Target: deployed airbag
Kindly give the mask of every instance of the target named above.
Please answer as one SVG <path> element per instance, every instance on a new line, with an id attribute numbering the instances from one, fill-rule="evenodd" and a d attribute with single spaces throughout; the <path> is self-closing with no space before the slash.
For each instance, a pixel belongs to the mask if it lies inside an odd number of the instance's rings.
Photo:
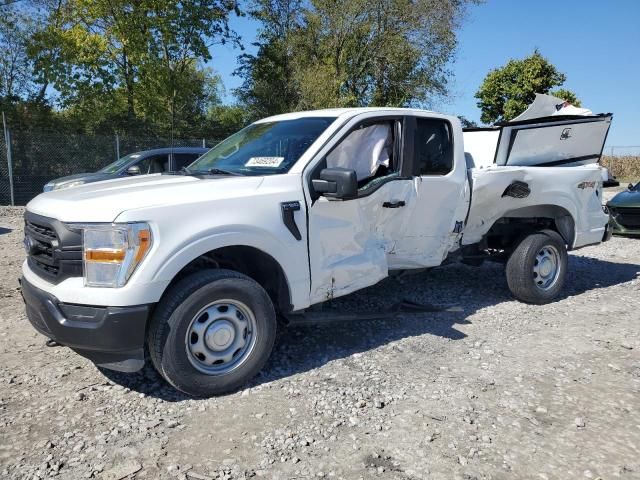
<path id="1" fill-rule="evenodd" d="M 386 123 L 368 126 L 351 132 L 332 152 L 327 155 L 327 168 L 340 167 L 355 170 L 358 182 L 373 176 L 381 165 L 390 168 L 390 151 L 392 144 L 391 125 Z"/>

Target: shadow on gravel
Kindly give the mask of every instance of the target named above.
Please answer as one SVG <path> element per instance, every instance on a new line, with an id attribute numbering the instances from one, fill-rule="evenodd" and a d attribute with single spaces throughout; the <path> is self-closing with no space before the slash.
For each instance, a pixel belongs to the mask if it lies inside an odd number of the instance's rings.
<path id="1" fill-rule="evenodd" d="M 578 295 L 596 289 L 609 287 L 624 283 L 635 279 L 640 276 L 640 264 L 622 263 L 617 263 L 600 260 L 595 258 L 570 255 L 569 260 L 568 276 L 562 293 L 558 300 L 559 301 L 573 295 Z"/>
<path id="2" fill-rule="evenodd" d="M 138 393 L 165 401 L 172 402 L 178 402 L 191 399 L 193 398 L 175 389 L 164 381 L 151 364 L 151 360 L 147 358 L 145 366 L 142 370 L 134 373 L 124 373 L 97 367 L 100 372 L 109 380 L 115 383 Z"/>
<path id="3" fill-rule="evenodd" d="M 6 234 L 12 232 L 12 229 L 7 228 L 3 227 L 0 227 L 0 235 Z"/>
<path id="4" fill-rule="evenodd" d="M 456 264 L 411 275 L 385 279 L 377 285 L 325 304 L 322 311 L 338 313 L 382 311 L 390 305 L 405 300 L 445 307 L 459 306 L 463 311 L 410 314 L 403 314 L 399 317 L 380 320 L 357 320 L 288 328 L 279 338 L 267 366 L 247 387 L 254 386 L 318 368 L 329 362 L 380 347 L 404 338 L 426 335 L 458 340 L 465 338 L 464 334 L 455 328 L 457 324 L 469 324 L 468 318 L 478 310 L 504 302 L 515 301 L 508 290 L 502 264 L 486 264 L 477 269 L 460 264 Z M 635 279 L 640 271 L 640 265 L 614 263 L 591 258 L 571 255 L 566 289 L 559 301 L 595 289 L 608 287 Z M 140 372 L 128 374 L 101 370 L 109 379 L 132 390 L 168 401 L 181 401 L 190 398 L 167 386 L 147 361 L 147 366 Z M 428 356 L 434 347 L 430 342 L 409 347 Z M 407 347 L 398 347 L 398 356 Z"/>

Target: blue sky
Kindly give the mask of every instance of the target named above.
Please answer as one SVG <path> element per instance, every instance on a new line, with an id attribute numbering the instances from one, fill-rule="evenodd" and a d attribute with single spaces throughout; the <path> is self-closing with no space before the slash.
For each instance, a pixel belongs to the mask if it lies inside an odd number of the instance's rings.
<path id="1" fill-rule="evenodd" d="M 536 48 L 567 76 L 565 87 L 574 91 L 586 106 L 596 113 L 614 112 L 614 119 L 607 143 L 611 146 L 640 146 L 640 0 L 540 0 L 534 1 L 512 0 L 487 0 L 485 4 L 471 7 L 458 35 L 459 44 L 451 81 L 451 98 L 437 106 L 438 110 L 478 121 L 480 114 L 473 96 L 489 70 L 501 66 L 509 59 L 527 56 Z M 227 93 L 227 101 L 233 101 L 232 91 L 241 81 L 232 75 L 239 51 L 227 46 L 217 46 L 212 51 L 214 58 L 210 65 L 221 74 Z M 245 46 L 255 41 L 258 24 L 249 19 L 235 17 L 232 21 L 232 28 L 242 36 Z"/>

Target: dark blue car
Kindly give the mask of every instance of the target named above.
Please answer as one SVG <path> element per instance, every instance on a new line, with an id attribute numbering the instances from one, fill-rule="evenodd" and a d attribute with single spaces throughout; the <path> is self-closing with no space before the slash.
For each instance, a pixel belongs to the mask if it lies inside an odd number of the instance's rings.
<path id="1" fill-rule="evenodd" d="M 170 171 L 177 171 L 190 164 L 210 149 L 199 147 L 176 147 L 172 148 L 162 148 L 132 153 L 121 158 L 94 173 L 83 173 L 62 177 L 48 182 L 44 187 L 44 192 L 80 185 L 132 175 L 159 173 Z"/>

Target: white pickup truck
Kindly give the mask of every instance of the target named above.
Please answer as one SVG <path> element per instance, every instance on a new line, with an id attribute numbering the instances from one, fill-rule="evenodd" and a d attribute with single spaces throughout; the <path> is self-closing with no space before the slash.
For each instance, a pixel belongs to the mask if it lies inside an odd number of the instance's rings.
<path id="1" fill-rule="evenodd" d="M 479 263 L 486 259 L 505 262 L 508 285 L 517 300 L 544 304 L 558 295 L 567 274 L 567 251 L 609 239 L 608 215 L 601 206 L 602 168 L 594 163 L 576 166 L 473 165 L 474 159 L 465 152 L 462 127 L 456 117 L 415 109 L 359 108 L 290 113 L 257 121 L 217 145 L 182 172 L 118 179 L 41 194 L 29 203 L 25 215 L 25 247 L 27 251 L 21 282 L 28 318 L 38 331 L 106 368 L 131 372 L 143 367 L 146 347 L 155 368 L 174 387 L 193 396 L 210 396 L 238 388 L 262 369 L 272 349 L 279 319 L 303 314 L 308 307 L 374 284 L 394 271 L 435 267 L 452 260 Z"/>

